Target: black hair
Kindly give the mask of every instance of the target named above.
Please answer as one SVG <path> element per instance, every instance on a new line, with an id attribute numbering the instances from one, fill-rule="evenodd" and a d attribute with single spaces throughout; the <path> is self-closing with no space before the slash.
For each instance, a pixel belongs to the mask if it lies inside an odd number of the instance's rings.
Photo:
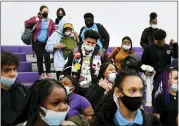
<path id="1" fill-rule="evenodd" d="M 75 93 L 79 94 L 78 93 L 78 84 L 76 80 L 73 76 L 67 75 L 64 76 L 60 79 L 63 80 L 61 79 L 66 78 L 70 79 L 73 85 L 74 87 L 75 85 Z"/>
<path id="2" fill-rule="evenodd" d="M 2 66 L 6 65 L 10 66 L 8 65 L 15 65 L 17 68 L 19 65 L 19 60 L 18 56 L 9 52 L 1 52 L 1 69 L 2 67 Z"/>
<path id="3" fill-rule="evenodd" d="M 27 122 L 27 126 L 31 126 L 34 125 L 34 124 L 39 116 L 40 107 L 42 103 L 47 97 L 51 92 L 54 86 L 56 86 L 60 88 L 62 88 L 66 91 L 65 87 L 58 81 L 54 79 L 42 79 L 44 80 L 39 80 L 35 82 L 34 83 L 30 89 L 30 93 L 29 100 L 27 105 L 30 107 L 28 109 L 29 113 L 28 111 Z"/>
<path id="4" fill-rule="evenodd" d="M 97 80 L 100 80 L 101 78 L 104 79 L 104 77 L 105 79 L 104 74 L 107 68 L 110 64 L 114 66 L 116 69 L 116 73 L 117 71 L 117 69 L 115 65 L 110 62 L 106 63 L 103 63 L 100 67 L 99 76 L 98 74 Z"/>
<path id="5" fill-rule="evenodd" d="M 153 19 L 157 19 L 157 14 L 154 12 L 153 11 L 150 15 L 150 23 Z"/>
<path id="6" fill-rule="evenodd" d="M 155 40 L 162 40 L 166 38 L 166 32 L 164 30 L 160 29 L 159 29 L 155 31 L 153 36 Z"/>
<path id="7" fill-rule="evenodd" d="M 46 5 L 42 5 L 39 10 L 40 10 L 40 12 L 45 8 L 49 9 L 48 8 Z"/>
<path id="8" fill-rule="evenodd" d="M 84 15 L 84 19 L 90 17 L 94 20 L 94 17 L 92 13 L 87 13 L 85 14 Z"/>
<path id="9" fill-rule="evenodd" d="M 128 76 L 135 76 L 139 77 L 142 81 L 142 82 L 144 86 L 144 82 L 143 80 L 139 75 L 134 72 L 122 71 L 124 72 L 122 72 L 116 76 L 115 82 L 112 89 L 109 92 L 109 94 L 105 95 L 103 98 L 96 107 L 95 110 L 96 114 L 95 118 L 96 116 L 95 122 L 96 120 L 97 125 L 108 125 L 113 124 L 113 118 L 117 109 L 117 106 L 113 99 L 113 95 L 115 87 L 116 87 L 120 90 L 122 90 L 122 85 L 123 87 L 122 83 L 124 79 Z"/>
<path id="10" fill-rule="evenodd" d="M 131 48 L 128 50 L 132 51 L 133 47 L 132 45 L 132 41 L 130 37 L 129 36 L 125 36 L 122 40 L 122 44 L 125 39 L 126 39 L 130 41 L 131 43 Z"/>
<path id="11" fill-rule="evenodd" d="M 64 9 L 62 8 L 58 8 L 56 14 L 58 17 L 58 12 L 61 10 L 63 12 L 63 16 L 67 15 L 66 14 Z"/>
<path id="12" fill-rule="evenodd" d="M 99 33 L 93 30 L 88 30 L 84 33 L 85 39 L 90 38 L 96 39 L 96 42 L 100 37 Z"/>

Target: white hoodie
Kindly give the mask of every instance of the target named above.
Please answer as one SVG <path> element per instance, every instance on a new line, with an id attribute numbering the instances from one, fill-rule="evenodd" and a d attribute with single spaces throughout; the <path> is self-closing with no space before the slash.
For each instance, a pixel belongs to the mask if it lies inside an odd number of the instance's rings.
<path id="1" fill-rule="evenodd" d="M 61 49 L 58 49 L 54 50 L 54 45 L 58 43 L 60 43 L 62 36 L 61 34 L 63 34 L 63 27 L 66 23 L 70 23 L 72 24 L 69 17 L 64 16 L 60 22 L 59 25 L 59 29 L 58 29 L 54 32 L 53 33 L 49 38 L 47 42 L 46 47 L 45 46 L 46 51 L 51 53 L 54 52 L 54 65 L 55 71 L 62 71 L 64 69 L 64 65 L 65 65 L 68 59 L 68 58 L 65 60 Z M 57 31 L 59 32 L 56 32 Z"/>

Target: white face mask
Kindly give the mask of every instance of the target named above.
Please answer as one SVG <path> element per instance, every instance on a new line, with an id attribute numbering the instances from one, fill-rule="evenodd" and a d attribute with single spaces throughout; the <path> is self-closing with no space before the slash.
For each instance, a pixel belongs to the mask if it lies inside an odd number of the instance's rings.
<path id="1" fill-rule="evenodd" d="M 107 75 L 109 76 L 108 80 L 113 83 L 114 83 L 114 82 L 116 78 L 116 73 L 111 73 Z"/>
<path id="2" fill-rule="evenodd" d="M 95 47 L 96 46 L 92 46 L 85 44 L 87 43 L 84 43 L 84 47 L 86 51 L 93 51 Z"/>
<path id="3" fill-rule="evenodd" d="M 69 91 L 74 88 L 74 86 L 72 87 L 65 86 L 67 93 L 68 96 L 71 92 L 72 94 L 72 91 Z"/>
<path id="4" fill-rule="evenodd" d="M 72 32 L 68 31 L 70 32 L 65 32 L 64 35 L 66 36 L 70 36 Z"/>
<path id="5" fill-rule="evenodd" d="M 153 24 L 150 26 L 154 29 L 158 28 L 157 27 L 157 25 Z"/>
<path id="6" fill-rule="evenodd" d="M 122 46 L 124 50 L 129 50 L 131 47 L 131 45 L 124 45 Z"/>
<path id="7" fill-rule="evenodd" d="M 46 115 L 44 118 L 40 112 L 40 114 L 41 118 L 44 122 L 50 126 L 58 126 L 64 121 L 67 114 L 69 110 L 69 106 L 68 105 L 68 110 L 65 112 L 57 112 L 50 110 L 48 110 L 42 107 L 41 108 L 46 114 Z"/>
<path id="8" fill-rule="evenodd" d="M 15 78 L 6 78 L 8 77 L 1 76 L 1 83 L 4 85 L 9 87 L 13 85 L 14 84 L 16 79 L 18 75 L 18 72 Z"/>
<path id="9" fill-rule="evenodd" d="M 172 83 L 171 89 L 176 92 L 179 91 L 178 85 L 179 84 L 175 83 L 173 85 Z"/>

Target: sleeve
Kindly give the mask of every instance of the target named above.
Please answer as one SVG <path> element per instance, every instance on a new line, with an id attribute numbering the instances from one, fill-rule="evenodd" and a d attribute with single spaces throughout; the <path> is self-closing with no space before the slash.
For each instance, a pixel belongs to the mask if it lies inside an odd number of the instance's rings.
<path id="1" fill-rule="evenodd" d="M 114 61 L 114 56 L 116 52 L 117 48 L 115 47 L 109 55 L 109 57 L 108 55 L 109 59 L 113 59 Z"/>
<path id="2" fill-rule="evenodd" d="M 142 63 L 143 64 L 150 65 L 149 62 L 150 55 L 149 54 L 149 48 L 148 48 L 144 49 L 141 59 Z"/>
<path id="3" fill-rule="evenodd" d="M 82 40 L 81 35 L 84 28 L 85 27 L 82 27 L 79 34 L 79 41 L 80 39 L 79 44 L 81 45 L 82 44 Z"/>
<path id="4" fill-rule="evenodd" d="M 51 19 L 52 24 L 51 22 L 52 26 L 52 33 L 56 30 L 54 21 L 52 20 Z"/>
<path id="5" fill-rule="evenodd" d="M 146 42 L 147 41 L 147 37 L 148 33 L 146 30 L 147 29 L 145 29 L 142 34 L 140 42 L 140 44 L 144 49 L 148 46 Z"/>
<path id="6" fill-rule="evenodd" d="M 61 73 L 64 75 L 71 75 L 72 68 L 69 66 L 72 66 L 73 58 L 74 55 L 72 54 L 68 56 L 68 60 L 64 67 L 64 71 Z"/>
<path id="7" fill-rule="evenodd" d="M 152 120 L 152 126 L 162 126 L 161 122 L 160 121 L 157 116 L 153 115 Z"/>
<path id="8" fill-rule="evenodd" d="M 28 27 L 32 27 L 37 23 L 36 18 L 36 16 L 35 16 L 31 18 L 30 19 L 25 21 L 25 26 Z"/>
<path id="9" fill-rule="evenodd" d="M 175 43 L 169 46 L 171 46 L 171 56 L 175 58 L 178 58 L 178 43 Z"/>
<path id="10" fill-rule="evenodd" d="M 81 96 L 80 100 L 81 98 L 80 102 L 81 100 L 80 104 L 80 108 L 82 112 L 83 111 L 90 106 L 92 105 L 90 103 L 85 97 Z"/>
<path id="11" fill-rule="evenodd" d="M 161 103 L 163 103 L 162 100 L 162 95 L 160 92 L 160 95 L 159 93 L 154 101 L 153 109 L 153 113 L 160 114 L 161 113 L 163 104 Z"/>
<path id="12" fill-rule="evenodd" d="M 100 32 L 101 30 L 100 34 L 104 42 L 104 47 L 103 48 L 107 50 L 109 45 L 110 38 L 109 34 L 105 28 L 104 29 L 103 25 L 100 25 L 100 30 L 101 28 Z"/>
<path id="13" fill-rule="evenodd" d="M 49 52 L 53 52 L 54 50 L 54 45 L 58 43 L 61 39 L 61 35 L 60 37 L 59 34 L 57 32 L 53 32 L 51 36 L 48 38 L 47 43 L 45 47 L 46 51 Z"/>

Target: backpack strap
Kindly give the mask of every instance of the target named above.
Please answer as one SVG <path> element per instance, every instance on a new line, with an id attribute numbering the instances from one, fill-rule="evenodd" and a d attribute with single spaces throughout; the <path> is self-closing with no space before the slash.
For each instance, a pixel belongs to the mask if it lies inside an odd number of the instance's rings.
<path id="1" fill-rule="evenodd" d="M 116 51 L 115 52 L 112 57 L 114 59 L 119 52 L 120 51 L 120 47 L 117 47 Z"/>
<path id="2" fill-rule="evenodd" d="M 143 114 L 143 118 L 145 123 L 145 126 L 152 126 L 152 113 L 148 113 L 148 112 L 142 110 Z"/>

